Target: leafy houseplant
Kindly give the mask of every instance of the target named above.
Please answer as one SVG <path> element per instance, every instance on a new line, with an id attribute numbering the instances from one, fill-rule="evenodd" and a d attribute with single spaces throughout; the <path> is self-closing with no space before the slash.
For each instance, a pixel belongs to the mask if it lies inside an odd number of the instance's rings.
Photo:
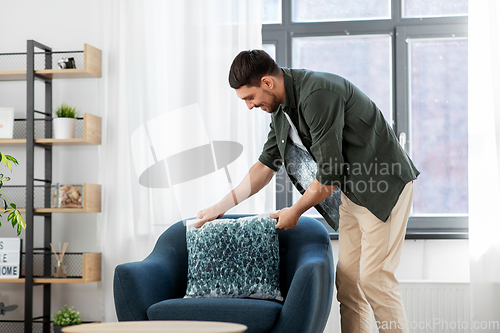
<path id="1" fill-rule="evenodd" d="M 53 119 L 54 129 L 54 139 L 69 139 L 75 137 L 76 119 L 78 115 L 76 108 L 70 106 L 63 102 L 55 111 L 57 118 Z"/>
<path id="2" fill-rule="evenodd" d="M 76 311 L 73 307 L 69 308 L 66 304 L 59 312 L 53 315 L 54 321 L 53 323 L 55 332 L 61 332 L 62 327 L 67 326 L 74 325 L 78 325 L 82 323 L 81 317 L 80 316 L 80 312 Z"/>
<path id="3" fill-rule="evenodd" d="M 11 221 L 13 228 L 16 228 L 17 224 L 17 234 L 20 235 L 22 228 L 26 229 L 26 224 L 25 220 L 19 211 L 14 203 L 11 203 L 5 194 L 2 190 L 3 183 L 10 180 L 10 177 L 4 177 L 3 174 L 0 174 L 0 207 L 3 208 L 8 215 L 8 221 Z M 6 155 L 0 152 L 0 159 L 2 163 L 12 171 L 12 164 L 18 165 L 18 161 L 13 157 L 9 155 Z M 0 224 L 1 227 L 1 221 Z"/>
<path id="4" fill-rule="evenodd" d="M 56 116 L 60 118 L 75 118 L 78 116 L 78 112 L 76 109 L 76 108 L 70 106 L 63 102 L 56 110 Z"/>

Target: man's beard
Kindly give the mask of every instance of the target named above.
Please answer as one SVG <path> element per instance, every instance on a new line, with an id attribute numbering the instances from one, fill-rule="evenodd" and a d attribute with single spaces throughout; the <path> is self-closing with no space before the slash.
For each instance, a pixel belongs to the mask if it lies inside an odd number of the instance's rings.
<path id="1" fill-rule="evenodd" d="M 269 91 L 265 90 L 263 90 L 264 93 L 272 97 L 272 101 L 267 105 L 268 110 L 266 111 L 269 113 L 273 113 L 277 111 L 280 104 L 277 99 L 276 95 L 273 93 Z"/>

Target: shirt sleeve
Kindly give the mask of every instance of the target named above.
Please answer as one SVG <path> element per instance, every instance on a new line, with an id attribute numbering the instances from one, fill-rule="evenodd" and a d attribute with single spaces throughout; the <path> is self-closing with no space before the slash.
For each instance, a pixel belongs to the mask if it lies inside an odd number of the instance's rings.
<path id="1" fill-rule="evenodd" d="M 345 102 L 343 98 L 334 92 L 327 90 L 317 90 L 310 95 L 305 101 L 304 108 L 304 118 L 309 126 L 312 143 L 310 150 L 317 163 L 317 168 L 316 179 L 321 183 L 325 185 L 340 185 L 343 173 L 344 161 L 342 153 L 342 138 L 344 123 L 344 118 Z"/>
<path id="2" fill-rule="evenodd" d="M 264 145 L 263 150 L 259 158 L 259 161 L 277 173 L 279 171 L 282 165 L 282 159 L 278 147 L 276 139 L 276 135 L 274 127 L 274 123 L 275 122 L 271 121 L 270 126 L 270 130 L 268 134 L 268 138 L 266 143 Z"/>

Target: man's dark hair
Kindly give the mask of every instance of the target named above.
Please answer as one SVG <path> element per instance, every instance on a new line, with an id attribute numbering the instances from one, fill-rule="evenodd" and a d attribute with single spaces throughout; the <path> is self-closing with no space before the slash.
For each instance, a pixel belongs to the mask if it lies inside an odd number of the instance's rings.
<path id="1" fill-rule="evenodd" d="M 229 84 L 233 89 L 237 89 L 243 86 L 250 86 L 248 87 L 260 86 L 260 81 L 263 76 L 268 75 L 275 76 L 279 75 L 281 69 L 271 57 L 263 50 L 249 50 L 240 52 L 234 59 L 229 72 Z"/>

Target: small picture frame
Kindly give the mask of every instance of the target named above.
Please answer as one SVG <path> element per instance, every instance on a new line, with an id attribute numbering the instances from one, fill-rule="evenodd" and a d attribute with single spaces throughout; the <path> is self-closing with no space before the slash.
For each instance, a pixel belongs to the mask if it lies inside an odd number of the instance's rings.
<path id="1" fill-rule="evenodd" d="M 14 121 L 14 108 L 10 107 L 0 107 L 0 139 L 12 139 L 13 137 Z"/>

